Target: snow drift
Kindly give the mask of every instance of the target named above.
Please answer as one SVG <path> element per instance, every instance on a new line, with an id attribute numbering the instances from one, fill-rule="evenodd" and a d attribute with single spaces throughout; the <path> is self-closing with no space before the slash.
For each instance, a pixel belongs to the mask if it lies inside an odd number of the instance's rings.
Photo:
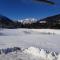
<path id="1" fill-rule="evenodd" d="M 50 52 L 46 50 L 33 47 L 31 47 L 29 48 L 24 50 L 23 52 L 29 56 L 30 60 L 60 60 L 60 56 L 59 58 L 60 55 L 60 54 L 59 54 L 55 52 L 51 52 L 50 50 Z"/>
<path id="2" fill-rule="evenodd" d="M 7 54 L 2 53 L 1 55 L 0 53 L 0 60 L 60 60 L 60 53 L 49 51 L 45 50 L 40 48 L 41 49 L 34 47 L 30 47 L 22 50 L 15 51 Z"/>
<path id="3" fill-rule="evenodd" d="M 51 29 L 53 30 L 49 29 L 4 29 L 0 31 L 1 35 L 0 33 L 0 49 L 3 49 L 5 51 L 6 48 L 10 48 L 16 46 L 20 47 L 21 48 L 21 52 L 20 50 L 15 51 L 17 50 L 12 51 L 12 50 L 6 50 L 9 52 L 10 51 L 10 53 L 5 54 L 2 50 L 1 52 L 3 53 L 1 54 L 0 55 L 0 60 L 60 60 L 60 30 L 55 30 Z"/>

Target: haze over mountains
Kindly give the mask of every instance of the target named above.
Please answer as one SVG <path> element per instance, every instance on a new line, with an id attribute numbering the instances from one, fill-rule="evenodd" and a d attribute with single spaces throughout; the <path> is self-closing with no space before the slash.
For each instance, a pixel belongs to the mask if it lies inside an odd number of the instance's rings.
<path id="1" fill-rule="evenodd" d="M 60 14 L 57 15 L 51 16 L 50 16 L 46 18 L 38 20 L 38 19 L 33 18 L 29 18 L 15 21 L 10 19 L 7 17 L 0 15 L 0 27 L 3 28 L 47 28 L 56 29 L 60 29 Z"/>

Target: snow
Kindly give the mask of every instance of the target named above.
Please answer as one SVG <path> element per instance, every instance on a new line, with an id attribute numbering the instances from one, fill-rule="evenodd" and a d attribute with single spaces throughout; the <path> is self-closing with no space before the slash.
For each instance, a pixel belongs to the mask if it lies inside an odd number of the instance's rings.
<path id="1" fill-rule="evenodd" d="M 60 60 L 60 34 L 60 30 L 56 29 L 58 30 L 50 29 L 1 29 L 0 32 L 0 49 L 4 48 L 3 49 L 10 47 L 8 48 L 15 47 L 20 47 L 22 50 L 22 52 L 18 51 L 16 55 L 16 52 L 13 52 L 9 54 L 5 55 L 6 54 L 1 54 L 0 56 L 0 60 L 5 60 L 3 59 L 8 60 Z M 52 55 L 52 52 L 58 52 L 59 53 L 57 56 L 55 53 L 55 56 Z M 49 53 L 46 53 L 46 51 L 49 51 Z"/>
<path id="2" fill-rule="evenodd" d="M 60 30 L 58 29 L 54 30 L 56 29 L 31 29 L 36 32 L 40 32 L 42 34 L 60 34 Z"/>
<path id="3" fill-rule="evenodd" d="M 51 52 L 47 53 L 44 49 L 40 49 L 35 47 L 30 47 L 21 51 L 13 52 L 12 52 L 8 54 L 1 54 L 0 56 L 0 60 L 5 60 L 3 59 L 8 60 L 60 60 L 60 54 L 57 55 L 55 52 Z M 53 56 L 53 54 L 54 54 L 54 55 Z"/>
<path id="4" fill-rule="evenodd" d="M 37 19 L 33 18 L 25 18 L 27 19 L 18 20 L 18 22 L 20 22 L 24 24 L 27 23 L 32 23 L 37 21 Z"/>

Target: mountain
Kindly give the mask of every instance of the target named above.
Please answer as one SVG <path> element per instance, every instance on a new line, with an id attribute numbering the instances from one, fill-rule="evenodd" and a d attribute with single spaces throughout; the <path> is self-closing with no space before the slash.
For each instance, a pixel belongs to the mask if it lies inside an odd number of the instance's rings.
<path id="1" fill-rule="evenodd" d="M 34 26 L 36 25 L 34 25 L 37 21 L 37 19 L 33 18 L 25 18 L 27 19 L 18 20 L 18 21 L 21 25 L 20 24 L 21 28 L 36 28 Z"/>
<path id="2" fill-rule="evenodd" d="M 20 20 L 17 22 L 20 22 L 21 26 L 20 24 L 21 28 L 36 28 L 40 29 L 43 28 L 56 29 L 60 29 L 60 14 L 58 14 L 56 15 L 47 17 L 43 19 L 38 20 L 33 18 L 29 18 Z"/>
<path id="3" fill-rule="evenodd" d="M 60 29 L 60 14 L 52 16 L 51 16 L 37 21 L 38 25 L 39 23 L 41 27 L 44 28 L 51 28 L 56 29 Z"/>
<path id="4" fill-rule="evenodd" d="M 15 24 L 12 20 L 2 15 L 0 15 L 0 28 L 14 28 Z"/>
<path id="5" fill-rule="evenodd" d="M 41 20 L 44 21 L 44 20 L 48 21 L 52 22 L 50 21 L 55 21 L 60 20 L 60 14 L 57 15 L 51 16 L 50 16 L 40 20 L 41 22 Z"/>
<path id="6" fill-rule="evenodd" d="M 34 23 L 38 20 L 34 18 L 25 18 L 27 19 L 18 20 L 18 22 L 20 22 L 24 24 L 29 24 Z"/>
<path id="7" fill-rule="evenodd" d="M 0 28 L 35 28 L 39 29 L 43 28 L 56 29 L 60 29 L 60 14 L 57 15 L 51 16 L 50 16 L 43 19 L 38 20 L 38 19 L 33 18 L 21 19 L 23 20 L 14 21 L 10 19 L 7 17 L 0 15 Z"/>

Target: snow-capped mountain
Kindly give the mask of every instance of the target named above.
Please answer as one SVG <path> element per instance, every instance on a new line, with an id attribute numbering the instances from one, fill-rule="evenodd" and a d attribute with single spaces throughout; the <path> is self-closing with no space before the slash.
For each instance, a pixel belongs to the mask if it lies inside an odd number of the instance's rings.
<path id="1" fill-rule="evenodd" d="M 18 22 L 20 22 L 24 24 L 29 24 L 34 23 L 38 20 L 34 18 L 25 18 L 27 19 L 18 20 Z"/>

